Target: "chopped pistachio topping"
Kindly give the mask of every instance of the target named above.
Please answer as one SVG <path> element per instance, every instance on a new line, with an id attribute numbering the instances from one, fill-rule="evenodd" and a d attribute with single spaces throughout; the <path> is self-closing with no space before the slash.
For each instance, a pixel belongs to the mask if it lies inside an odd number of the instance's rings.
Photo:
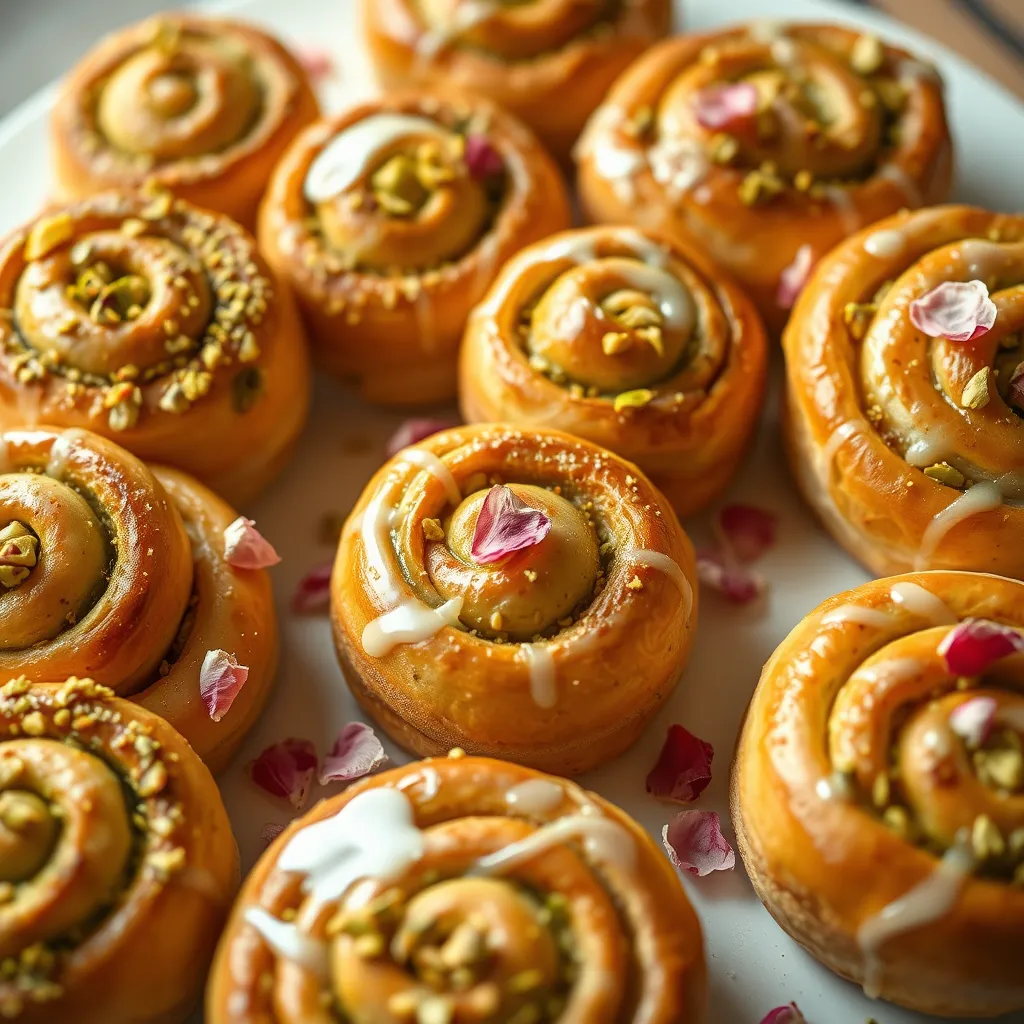
<path id="1" fill-rule="evenodd" d="M 45 217 L 36 222 L 28 234 L 24 249 L 24 256 L 27 261 L 37 260 L 47 255 L 70 238 L 74 230 L 70 216 L 65 212 L 49 217 Z"/>
<path id="2" fill-rule="evenodd" d="M 884 48 L 878 37 L 871 35 L 862 35 L 856 41 L 851 52 L 850 61 L 851 67 L 861 75 L 873 75 L 881 68 L 885 57 Z"/>
<path id="3" fill-rule="evenodd" d="M 7 589 L 11 589 L 23 583 L 37 563 L 39 548 L 39 540 L 23 523 L 14 520 L 0 532 L 0 585 Z"/>
<path id="4" fill-rule="evenodd" d="M 443 529 L 439 520 L 434 518 L 425 518 L 422 525 L 425 540 L 433 542 L 442 542 L 445 538 L 445 534 Z"/>
<path id="5" fill-rule="evenodd" d="M 963 474 L 946 462 L 935 464 L 924 469 L 924 474 L 931 479 L 946 486 L 957 489 L 962 489 L 965 483 L 965 478 Z"/>
<path id="6" fill-rule="evenodd" d="M 968 409 L 979 409 L 985 407 L 990 402 L 990 368 L 985 367 L 974 375 L 965 387 L 961 397 L 961 405 Z"/>
<path id="7" fill-rule="evenodd" d="M 1006 749 L 983 750 L 977 751 L 974 756 L 974 763 L 981 781 L 996 788 L 1010 792 L 1019 791 L 1024 783 L 1024 755 L 1019 749 L 1005 748 Z"/>
<path id="8" fill-rule="evenodd" d="M 650 403 L 655 398 L 655 392 L 649 389 L 637 389 L 625 392 L 616 396 L 614 400 L 613 407 L 615 412 L 620 412 L 629 408 L 636 408 L 644 406 Z"/>
<path id="9" fill-rule="evenodd" d="M 982 814 L 975 819 L 971 831 L 971 847 L 975 855 L 979 860 L 984 861 L 1000 857 L 1006 852 L 1006 843 L 997 826 L 987 815 Z"/>
<path id="10" fill-rule="evenodd" d="M 709 153 L 712 160 L 717 164 L 728 165 L 736 158 L 739 152 L 739 142 L 734 136 L 724 133 L 716 133 L 709 141 Z"/>
<path id="11" fill-rule="evenodd" d="M 765 164 L 759 169 L 749 172 L 743 179 L 739 187 L 739 195 L 742 202 L 748 206 L 756 206 L 765 204 L 785 190 L 785 183 L 771 164 Z"/>
<path id="12" fill-rule="evenodd" d="M 844 305 L 843 316 L 844 322 L 847 326 L 854 340 L 862 341 L 871 322 L 877 310 L 877 306 L 872 303 L 857 303 L 851 302 Z"/>

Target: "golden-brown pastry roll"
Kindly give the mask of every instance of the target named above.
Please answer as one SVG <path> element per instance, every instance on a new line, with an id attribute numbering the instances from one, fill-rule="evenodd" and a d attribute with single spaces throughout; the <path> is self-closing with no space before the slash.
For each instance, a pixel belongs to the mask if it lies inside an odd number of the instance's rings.
<path id="1" fill-rule="evenodd" d="M 587 214 L 596 221 L 639 224 L 690 240 L 731 271 L 757 303 L 770 329 L 777 334 L 810 266 L 849 234 L 900 209 L 945 201 L 951 186 L 952 153 L 941 82 L 934 68 L 872 36 L 836 26 L 758 22 L 717 32 L 674 38 L 652 49 L 621 77 L 583 135 L 577 155 L 582 203 Z"/>
<path id="2" fill-rule="evenodd" d="M 625 751 L 671 693 L 688 660 L 697 620 L 694 550 L 665 499 L 633 465 L 591 443 L 555 431 L 479 425 L 442 432 L 397 454 L 372 478 L 344 527 L 331 584 L 331 612 L 337 648 L 348 684 L 359 701 L 396 742 L 419 754 L 439 753 L 455 745 L 563 774 L 580 773 Z"/>
<path id="3" fill-rule="evenodd" d="M 338 1018 L 358 1024 L 405 1024 L 413 1021 L 578 1024 L 701 1024 L 705 1019 L 705 973 L 700 926 L 673 868 L 644 831 L 621 810 L 574 784 L 499 761 L 455 755 L 419 762 L 373 777 L 324 802 L 284 830 L 250 874 L 220 944 L 207 992 L 207 1024 L 325 1024 Z"/>
<path id="4" fill-rule="evenodd" d="M 454 89 L 485 95 L 529 124 L 558 159 L 566 162 L 580 130 L 618 76 L 651 44 L 667 35 L 671 25 L 671 0 L 531 0 L 525 3 L 502 0 L 362 0 L 366 36 L 378 77 L 386 88 Z"/>
<path id="5" fill-rule="evenodd" d="M 880 580 L 829 599 L 801 621 L 768 661 L 746 717 L 733 769 L 732 811 L 740 852 L 757 893 L 780 925 L 829 968 L 863 986 L 866 993 L 919 1011 L 949 1017 L 992 1017 L 1024 1008 L 1024 982 L 1019 959 L 1024 923 L 1024 584 L 998 576 L 933 570 Z"/>
<path id="6" fill-rule="evenodd" d="M 171 464 L 189 472 L 234 503 L 250 500 L 282 469 L 304 424 L 309 400 L 309 366 L 302 327 L 288 285 L 278 283 L 256 249 L 254 237 L 226 217 L 200 210 L 161 189 L 133 193 L 107 192 L 45 215 L 0 240 L 0 429 L 39 423 L 86 429 L 106 435 L 146 461 Z"/>
<path id="7" fill-rule="evenodd" d="M 175 470 L 151 470 L 114 443 L 84 431 L 40 429 L 0 433 L 0 677 L 27 675 L 36 680 L 86 675 L 168 719 L 215 772 L 223 767 L 259 714 L 277 670 L 277 629 L 269 578 L 265 570 L 242 567 L 237 533 L 247 522 L 197 481 Z"/>
<path id="8" fill-rule="evenodd" d="M 792 467 L 802 493 L 836 539 L 878 575 L 927 568 L 968 569 L 1024 578 L 1024 372 L 1024 218 L 953 206 L 900 214 L 850 238 L 822 262 L 798 303 L 783 339 L 787 362 L 786 438 Z"/>
<path id="9" fill-rule="evenodd" d="M 747 447 L 759 415 L 767 373 L 767 335 L 753 305 L 720 269 L 690 247 L 630 228 L 597 228 L 563 233 L 526 249 L 506 265 L 488 296 L 471 317 L 460 361 L 460 401 L 466 421 L 500 421 L 557 428 L 592 441 L 636 463 L 669 499 L 678 514 L 686 516 L 709 502 L 727 485 Z"/>
<path id="10" fill-rule="evenodd" d="M 238 854 L 228 818 L 212 776 L 186 741 L 165 721 L 88 679 L 71 678 L 62 683 L 34 683 L 20 676 L 0 687 L 0 940 L 5 965 L 0 982 L 0 1017 L 28 1024 L 182 1024 L 199 1000 L 218 934 L 228 914 L 239 881 Z"/>
<path id="11" fill-rule="evenodd" d="M 51 142 L 58 200 L 75 200 L 108 188 L 135 188 L 152 179 L 201 207 L 218 210 L 251 228 L 270 172 L 294 136 L 318 116 L 319 108 L 306 73 L 295 57 L 271 36 L 245 23 L 192 14 L 165 13 L 109 35 L 73 68 L 61 86 L 51 117 Z"/>
<path id="12" fill-rule="evenodd" d="M 417 94 L 375 100 L 313 125 L 298 138 L 276 170 L 260 213 L 259 236 L 262 250 L 280 275 L 294 284 L 320 362 L 329 372 L 354 383 L 368 400 L 395 405 L 425 404 L 455 397 L 457 353 L 469 311 L 482 298 L 502 266 L 517 250 L 570 224 L 567 194 L 556 167 L 527 128 L 486 101 Z"/>

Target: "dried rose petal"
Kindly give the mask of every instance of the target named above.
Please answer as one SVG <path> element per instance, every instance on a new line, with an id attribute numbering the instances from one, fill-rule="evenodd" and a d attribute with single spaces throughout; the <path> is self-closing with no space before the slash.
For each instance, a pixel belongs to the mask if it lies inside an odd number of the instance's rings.
<path id="1" fill-rule="evenodd" d="M 687 810 L 677 813 L 663 829 L 663 843 L 670 858 L 677 868 L 702 877 L 715 871 L 733 869 L 735 865 L 735 852 L 722 834 L 718 813 L 709 811 Z"/>
<path id="2" fill-rule="evenodd" d="M 330 753 L 324 758 L 319 778 L 321 785 L 339 781 L 349 782 L 374 772 L 389 760 L 372 728 L 360 722 L 351 722 L 342 728 Z"/>
<path id="3" fill-rule="evenodd" d="M 400 451 L 452 426 L 453 422 L 434 418 L 415 418 L 404 421 L 398 428 L 388 441 L 385 448 L 386 455 L 390 458 Z"/>
<path id="4" fill-rule="evenodd" d="M 793 262 L 781 272 L 776 299 L 778 306 L 783 309 L 791 309 L 805 286 L 809 278 L 814 265 L 814 257 L 812 247 L 808 244 L 802 244 L 796 253 Z"/>
<path id="5" fill-rule="evenodd" d="M 770 511 L 750 505 L 737 504 L 724 507 L 715 518 L 715 529 L 723 548 L 743 563 L 750 563 L 762 557 L 775 543 L 777 531 L 778 517 Z"/>
<path id="6" fill-rule="evenodd" d="M 219 649 L 207 651 L 200 672 L 199 685 L 201 698 L 211 719 L 215 722 L 219 722 L 229 710 L 248 677 L 249 668 L 238 663 L 234 655 Z"/>
<path id="7" fill-rule="evenodd" d="M 1011 376 L 1009 386 L 1009 397 L 1010 403 L 1019 409 L 1024 410 L 1024 361 L 1016 367 Z"/>
<path id="8" fill-rule="evenodd" d="M 471 556 L 476 563 L 485 565 L 499 562 L 515 552 L 535 545 L 546 537 L 551 527 L 551 519 L 542 511 L 531 507 L 522 502 L 508 486 L 496 485 L 490 489 L 479 512 L 471 544 Z"/>
<path id="9" fill-rule="evenodd" d="M 275 549 L 256 528 L 254 520 L 240 516 L 224 530 L 225 560 L 235 568 L 250 569 L 262 569 L 278 564 L 281 560 Z"/>
<path id="10" fill-rule="evenodd" d="M 314 83 L 322 81 L 333 76 L 337 67 L 333 57 L 330 52 L 315 45 L 310 45 L 296 48 L 295 55 L 309 77 Z"/>
<path id="11" fill-rule="evenodd" d="M 751 83 L 726 83 L 707 87 L 696 93 L 693 99 L 693 107 L 697 121 L 703 127 L 714 130 L 726 129 L 735 124 L 750 119 L 757 111 L 759 98 L 757 89 Z"/>
<path id="12" fill-rule="evenodd" d="M 714 751 L 712 746 L 695 736 L 682 726 L 674 723 L 669 728 L 665 743 L 657 762 L 646 778 L 647 791 L 658 798 L 687 803 L 696 799 L 712 780 L 711 768 Z"/>
<path id="13" fill-rule="evenodd" d="M 264 750 L 248 767 L 249 776 L 257 786 L 274 796 L 286 799 L 297 809 L 301 809 L 306 801 L 318 763 L 315 746 L 308 739 L 288 738 Z"/>
<path id="14" fill-rule="evenodd" d="M 966 282 L 944 282 L 920 298 L 913 301 L 910 306 L 910 318 L 915 327 L 932 338 L 944 338 L 958 342 L 971 341 L 987 333 L 995 322 L 997 310 L 985 283 L 978 279 Z"/>
<path id="15" fill-rule="evenodd" d="M 477 180 L 483 180 L 494 177 L 502 173 L 504 169 L 504 162 L 498 152 L 485 136 L 477 134 L 468 136 L 466 142 L 465 159 L 471 177 Z"/>
<path id="16" fill-rule="evenodd" d="M 806 1020 L 795 1003 L 791 1003 L 784 1006 L 778 1007 L 770 1011 L 762 1020 L 760 1024 L 807 1024 Z"/>
<path id="17" fill-rule="evenodd" d="M 1012 654 L 1024 651 L 1024 635 L 1008 626 L 985 619 L 966 619 L 947 633 L 938 648 L 938 653 L 943 657 L 950 672 L 959 676 L 975 676 L 983 674 L 996 662 Z"/>
<path id="18" fill-rule="evenodd" d="M 729 602 L 740 605 L 750 603 L 758 599 L 767 589 L 767 583 L 761 576 L 729 560 L 718 551 L 703 550 L 697 553 L 696 564 L 700 581 L 705 586 L 723 595 Z"/>
<path id="19" fill-rule="evenodd" d="M 302 577 L 293 595 L 291 605 L 293 611 L 304 614 L 316 613 L 328 609 L 330 601 L 330 582 L 334 562 L 326 562 L 313 568 Z"/>
<path id="20" fill-rule="evenodd" d="M 284 825 L 273 823 L 265 823 L 261 831 L 259 838 L 264 845 L 268 845 L 284 831 L 285 827 Z"/>
<path id="21" fill-rule="evenodd" d="M 977 696 L 968 699 L 955 707 L 949 715 L 949 724 L 952 730 L 970 746 L 979 747 L 983 745 L 991 734 L 997 710 L 997 703 L 994 698 L 986 696 Z"/>

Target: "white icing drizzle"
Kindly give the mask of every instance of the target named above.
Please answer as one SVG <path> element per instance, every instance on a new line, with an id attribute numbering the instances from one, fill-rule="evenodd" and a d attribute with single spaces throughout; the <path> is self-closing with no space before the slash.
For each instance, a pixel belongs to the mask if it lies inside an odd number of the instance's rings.
<path id="1" fill-rule="evenodd" d="M 1000 507 L 1003 502 L 1003 495 L 997 484 L 988 481 L 975 484 L 962 494 L 945 509 L 935 516 L 924 532 L 914 568 L 924 568 L 927 564 L 943 539 L 955 526 L 977 514 Z"/>
<path id="2" fill-rule="evenodd" d="M 902 194 L 909 206 L 916 208 L 923 205 L 923 197 L 918 186 L 906 171 L 896 163 L 885 163 L 877 171 L 878 176 L 891 181 Z"/>
<path id="3" fill-rule="evenodd" d="M 587 854 L 600 862 L 613 865 L 624 871 L 631 870 L 635 861 L 635 847 L 632 839 L 624 828 L 608 819 L 590 814 L 580 814 L 563 817 L 542 827 L 529 836 L 477 861 L 470 873 L 480 875 L 493 875 L 506 873 L 520 864 L 531 860 L 551 847 L 563 843 L 570 838 L 580 838 Z"/>
<path id="4" fill-rule="evenodd" d="M 637 139 L 623 137 L 622 131 L 628 119 L 627 112 L 615 104 L 606 104 L 597 108 L 585 128 L 576 146 L 573 154 L 577 161 L 592 159 L 599 175 L 610 183 L 620 201 L 631 204 L 636 199 L 635 176 L 647 166 L 647 158 Z"/>
<path id="5" fill-rule="evenodd" d="M 777 64 L 786 67 L 790 67 L 796 63 L 798 52 L 797 46 L 794 40 L 786 36 L 778 36 L 771 41 L 770 46 L 771 59 Z"/>
<path id="6" fill-rule="evenodd" d="M 867 608 L 856 604 L 848 604 L 839 607 L 828 613 L 822 619 L 822 624 L 840 624 L 850 622 L 883 628 L 892 624 L 893 620 L 889 614 L 880 610 Z"/>
<path id="7" fill-rule="evenodd" d="M 924 880 L 862 924 L 857 934 L 857 942 L 863 957 L 863 989 L 868 998 L 876 998 L 880 995 L 881 975 L 880 950 L 883 944 L 894 936 L 932 924 L 950 911 L 958 898 L 963 882 L 973 869 L 974 863 L 970 853 L 960 847 L 954 847 L 946 852 L 936 869 Z"/>
<path id="8" fill-rule="evenodd" d="M 292 961 L 321 978 L 328 978 L 330 973 L 328 949 L 326 944 L 306 934 L 295 925 L 275 917 L 261 907 L 248 907 L 244 913 L 245 921 L 257 930 L 264 940 L 277 955 Z"/>
<path id="9" fill-rule="evenodd" d="M 647 292 L 655 299 L 666 322 L 670 327 L 682 331 L 691 331 L 696 317 L 695 307 L 690 293 L 677 278 L 667 271 L 644 262 L 622 267 L 619 275 L 624 281 L 635 289 Z"/>
<path id="10" fill-rule="evenodd" d="M 685 608 L 685 619 L 689 621 L 693 603 L 693 593 L 692 588 L 681 568 L 675 561 L 665 554 L 645 549 L 637 549 L 623 556 L 625 561 L 631 564 L 642 565 L 661 571 L 667 575 L 676 583 L 683 595 Z"/>
<path id="11" fill-rule="evenodd" d="M 841 772 L 833 772 L 830 776 L 819 779 L 815 786 L 815 790 L 820 799 L 827 801 L 840 801 L 847 802 L 852 799 L 853 793 L 849 778 Z"/>
<path id="12" fill-rule="evenodd" d="M 452 473 L 440 458 L 427 450 L 416 448 L 402 450 L 401 459 L 425 470 L 441 482 L 444 487 L 449 501 L 454 505 L 458 505 L 462 499 L 461 491 Z"/>
<path id="13" fill-rule="evenodd" d="M 967 273 L 973 278 L 987 280 L 1002 268 L 1006 266 L 1007 256 L 1005 248 L 996 243 L 987 240 L 974 238 L 964 240 L 959 246 L 960 254 L 966 263 Z"/>
<path id="14" fill-rule="evenodd" d="M 926 432 L 922 431 L 908 448 L 904 457 L 909 464 L 916 467 L 926 467 L 946 460 L 954 446 L 949 434 L 941 427 L 936 427 Z"/>
<path id="15" fill-rule="evenodd" d="M 421 58 L 430 58 L 468 29 L 492 16 L 499 9 L 499 0 L 460 0 L 451 12 L 448 20 L 431 28 L 420 37 L 416 45 L 417 56 Z"/>
<path id="16" fill-rule="evenodd" d="M 46 472 L 48 476 L 58 479 L 62 478 L 67 470 L 67 463 L 75 451 L 77 446 L 87 439 L 86 431 L 76 428 L 69 428 L 58 435 L 51 446 Z"/>
<path id="17" fill-rule="evenodd" d="M 361 641 L 365 653 L 371 657 L 378 658 L 384 657 L 398 645 L 419 643 L 435 635 L 446 626 L 458 627 L 464 599 L 460 597 L 451 599 L 435 609 L 414 598 L 409 598 L 400 603 L 397 607 L 367 623 L 362 634 Z"/>
<path id="18" fill-rule="evenodd" d="M 544 709 L 552 709 L 557 703 L 558 694 L 554 661 L 549 647 L 539 643 L 534 644 L 523 644 L 520 648 L 520 657 L 528 665 L 531 697 L 536 705 Z"/>
<path id="19" fill-rule="evenodd" d="M 648 158 L 653 176 L 658 183 L 663 185 L 671 196 L 677 199 L 700 183 L 709 171 L 711 164 L 703 147 L 694 139 L 668 134 L 649 149 Z"/>
<path id="20" fill-rule="evenodd" d="M 909 611 L 933 622 L 937 625 L 952 624 L 958 622 L 958 617 L 943 600 L 921 585 L 908 581 L 894 583 L 890 592 L 892 600 Z"/>
<path id="21" fill-rule="evenodd" d="M 832 433 L 822 449 L 822 459 L 826 469 L 830 467 L 840 447 L 857 434 L 863 432 L 864 424 L 855 420 L 850 420 L 839 425 Z"/>
<path id="22" fill-rule="evenodd" d="M 901 82 L 907 81 L 914 82 L 923 80 L 936 84 L 941 84 L 941 77 L 937 68 L 934 64 L 913 58 L 902 58 L 897 65 L 897 74 Z"/>
<path id="23" fill-rule="evenodd" d="M 438 124 L 426 118 L 402 114 L 380 113 L 368 117 L 339 132 L 320 152 L 309 167 L 304 186 L 305 197 L 312 203 L 326 202 L 344 192 L 366 171 L 375 154 L 388 145 L 406 136 L 428 134 L 444 136 L 445 132 Z"/>
<path id="24" fill-rule="evenodd" d="M 919 658 L 905 657 L 884 660 L 860 670 L 859 674 L 868 681 L 883 686 L 891 685 L 904 679 L 908 679 L 921 673 L 926 666 Z"/>
<path id="25" fill-rule="evenodd" d="M 565 799 L 565 791 L 560 784 L 544 779 L 530 779 L 513 787 L 506 792 L 506 802 L 509 808 L 528 816 L 541 816 L 555 809 Z"/>
<path id="26" fill-rule="evenodd" d="M 907 245 L 907 236 L 902 232 L 895 229 L 884 229 L 873 232 L 865 238 L 863 245 L 865 251 L 870 255 L 884 259 L 893 258 L 901 254 Z"/>
<path id="27" fill-rule="evenodd" d="M 851 194 L 850 189 L 839 185 L 825 187 L 823 191 L 824 196 L 834 205 L 839 212 L 843 227 L 847 234 L 852 234 L 859 230 L 863 225 L 861 213 Z"/>

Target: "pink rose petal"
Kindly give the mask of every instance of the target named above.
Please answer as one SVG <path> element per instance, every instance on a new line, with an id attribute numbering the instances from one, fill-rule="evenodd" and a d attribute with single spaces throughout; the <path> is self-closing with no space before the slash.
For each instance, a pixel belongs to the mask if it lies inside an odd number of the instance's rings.
<path id="1" fill-rule="evenodd" d="M 495 177 L 504 171 L 504 162 L 501 156 L 485 136 L 477 134 L 468 136 L 466 141 L 465 160 L 471 177 L 476 180 L 484 180 Z"/>
<path id="2" fill-rule="evenodd" d="M 522 502 L 508 486 L 496 485 L 490 489 L 479 512 L 471 544 L 471 556 L 476 563 L 484 565 L 497 563 L 514 553 L 537 544 L 546 537 L 551 527 L 551 521 L 543 511 L 531 507 Z"/>
<path id="3" fill-rule="evenodd" d="M 220 722 L 229 710 L 248 677 L 249 668 L 239 664 L 233 654 L 218 649 L 208 651 L 202 664 L 199 681 L 200 695 L 210 717 L 215 722 Z"/>
<path id="4" fill-rule="evenodd" d="M 330 753 L 324 757 L 319 779 L 322 786 L 332 782 L 349 782 L 369 774 L 380 768 L 388 759 L 379 740 L 371 727 L 359 722 L 351 722 L 342 728 Z"/>
<path id="5" fill-rule="evenodd" d="M 741 605 L 750 603 L 756 600 L 767 591 L 767 583 L 762 577 L 716 551 L 703 550 L 697 553 L 696 564 L 700 581 L 705 586 L 721 594 L 731 603 Z"/>
<path id="6" fill-rule="evenodd" d="M 743 563 L 750 563 L 760 558 L 774 545 L 777 533 L 778 517 L 772 512 L 755 506 L 737 504 L 724 507 L 715 517 L 715 529 L 723 548 Z"/>
<path id="7" fill-rule="evenodd" d="M 693 107 L 697 121 L 703 127 L 713 130 L 727 129 L 737 123 L 751 118 L 757 111 L 759 98 L 757 89 L 751 83 L 727 83 L 707 87 L 699 91 L 693 98 Z"/>
<path id="8" fill-rule="evenodd" d="M 814 265 L 814 257 L 812 247 L 808 244 L 802 244 L 796 253 L 793 262 L 781 272 L 776 299 L 778 306 L 783 309 L 791 309 L 808 281 Z"/>
<path id="9" fill-rule="evenodd" d="M 301 578 L 293 595 L 291 605 L 293 611 L 303 614 L 317 613 L 326 610 L 330 603 L 330 582 L 334 562 L 327 562 L 314 567 Z"/>
<path id="10" fill-rule="evenodd" d="M 806 1020 L 795 1003 L 791 1003 L 787 1005 L 778 1007 L 770 1011 L 762 1020 L 760 1024 L 807 1024 Z"/>
<path id="11" fill-rule="evenodd" d="M 333 76 L 336 70 L 336 65 L 333 57 L 329 51 L 315 45 L 309 45 L 297 48 L 295 54 L 299 62 L 303 67 L 310 79 L 315 83 L 320 82 Z"/>
<path id="12" fill-rule="evenodd" d="M 711 781 L 711 768 L 714 751 L 712 746 L 695 736 L 682 726 L 674 723 L 669 728 L 665 743 L 657 762 L 646 778 L 647 791 L 658 798 L 686 803 L 691 802 L 699 796 Z"/>
<path id="13" fill-rule="evenodd" d="M 1009 395 L 1010 403 L 1024 412 L 1024 361 L 1014 369 L 1010 380 L 1009 389 Z"/>
<path id="14" fill-rule="evenodd" d="M 981 747 L 990 736 L 994 723 L 997 710 L 997 703 L 994 698 L 986 696 L 977 696 L 968 699 L 955 707 L 949 715 L 949 727 L 971 747 Z"/>
<path id="15" fill-rule="evenodd" d="M 265 823 L 261 831 L 259 838 L 264 845 L 268 845 L 284 831 L 285 827 L 284 825 L 273 823 Z"/>
<path id="16" fill-rule="evenodd" d="M 265 568 L 278 564 L 281 560 L 275 549 L 256 528 L 254 520 L 240 516 L 224 530 L 225 560 L 235 568 L 256 570 Z"/>
<path id="17" fill-rule="evenodd" d="M 978 279 L 966 282 L 944 282 L 920 298 L 913 301 L 910 306 L 910 318 L 915 327 L 932 338 L 946 338 L 951 341 L 962 342 L 971 341 L 989 332 L 996 320 L 997 310 L 985 283 Z"/>
<path id="18" fill-rule="evenodd" d="M 385 450 L 387 456 L 392 457 L 400 451 L 454 425 L 451 421 L 433 418 L 415 418 L 404 421 L 390 438 L 386 445 Z"/>
<path id="19" fill-rule="evenodd" d="M 960 676 L 975 676 L 983 674 L 995 663 L 1012 654 L 1024 651 L 1024 635 L 1010 627 L 989 620 L 979 619 L 966 619 L 947 633 L 938 648 L 938 652 L 945 660 L 947 667 L 952 674 Z"/>
<path id="20" fill-rule="evenodd" d="M 702 877 L 719 870 L 732 870 L 735 866 L 735 852 L 722 834 L 719 817 L 716 812 L 692 810 L 678 812 L 663 829 L 663 842 L 670 858 L 677 868 Z"/>
<path id="21" fill-rule="evenodd" d="M 306 801 L 318 762 L 315 746 L 310 741 L 296 738 L 288 738 L 266 749 L 248 766 L 248 772 L 254 784 L 273 796 L 286 799 L 297 809 L 301 809 Z"/>

